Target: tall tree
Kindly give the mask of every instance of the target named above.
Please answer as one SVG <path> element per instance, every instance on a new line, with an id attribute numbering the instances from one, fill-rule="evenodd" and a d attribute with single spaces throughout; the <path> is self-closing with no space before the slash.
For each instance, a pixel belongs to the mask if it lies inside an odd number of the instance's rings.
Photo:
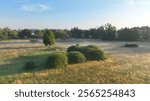
<path id="1" fill-rule="evenodd" d="M 142 40 L 150 40 L 150 27 L 146 26 L 144 26 L 138 29 L 140 29 L 140 35 Z"/>
<path id="2" fill-rule="evenodd" d="M 27 29 L 24 29 L 19 32 L 19 37 L 23 39 L 29 38 L 33 35 L 31 35 L 31 30 Z"/>
<path id="3" fill-rule="evenodd" d="M 82 30 L 77 27 L 76 27 L 72 29 L 71 28 L 70 34 L 71 32 L 71 37 L 76 38 L 84 38 L 85 37 L 83 31 L 84 30 Z"/>
<path id="4" fill-rule="evenodd" d="M 106 33 L 105 28 L 103 25 L 101 26 L 97 29 L 99 36 L 100 39 L 104 39 L 103 38 L 102 34 L 103 35 Z"/>
<path id="5" fill-rule="evenodd" d="M 103 40 L 107 40 L 112 41 L 110 40 L 115 40 L 116 38 L 117 32 L 116 34 L 117 30 L 116 32 L 116 27 L 111 25 L 111 23 L 110 25 L 109 23 L 105 25 L 104 28 L 105 32 L 103 34 L 102 32 L 101 39 Z"/>
<path id="6" fill-rule="evenodd" d="M 56 30 L 55 32 L 55 36 L 58 40 L 59 39 L 63 40 L 68 39 L 69 35 L 69 34 L 67 30 Z"/>
<path id="7" fill-rule="evenodd" d="M 45 31 L 45 33 L 43 35 L 43 42 L 45 45 L 46 46 L 51 46 L 55 44 L 55 37 L 54 33 L 50 30 L 49 30 Z"/>
<path id="8" fill-rule="evenodd" d="M 0 40 L 4 40 L 8 39 L 8 33 L 2 30 L 0 32 Z"/>
<path id="9" fill-rule="evenodd" d="M 140 35 L 137 29 L 133 28 L 129 29 L 130 28 L 126 28 L 118 30 L 118 39 L 121 41 L 136 41 L 140 40 Z"/>

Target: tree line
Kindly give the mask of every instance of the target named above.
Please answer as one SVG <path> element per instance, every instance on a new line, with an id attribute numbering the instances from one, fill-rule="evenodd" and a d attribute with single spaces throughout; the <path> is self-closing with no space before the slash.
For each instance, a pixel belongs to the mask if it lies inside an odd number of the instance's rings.
<path id="1" fill-rule="evenodd" d="M 146 26 L 138 27 L 128 28 L 124 28 L 117 30 L 118 29 L 114 26 L 108 23 L 108 24 L 103 25 L 97 28 L 87 29 L 89 30 L 81 29 L 77 28 L 79 27 L 72 28 L 71 30 L 63 29 L 45 29 L 41 30 L 35 29 L 30 30 L 32 29 L 13 30 L 9 28 L 5 27 L 7 28 L 0 29 L 0 40 L 15 39 L 21 39 L 38 38 L 43 38 L 43 36 L 46 32 L 47 30 L 51 30 L 54 34 L 56 39 L 67 40 L 69 38 L 74 38 L 78 39 L 79 38 L 94 39 L 98 39 L 106 41 L 137 41 L 146 40 L 150 40 L 150 27 Z"/>

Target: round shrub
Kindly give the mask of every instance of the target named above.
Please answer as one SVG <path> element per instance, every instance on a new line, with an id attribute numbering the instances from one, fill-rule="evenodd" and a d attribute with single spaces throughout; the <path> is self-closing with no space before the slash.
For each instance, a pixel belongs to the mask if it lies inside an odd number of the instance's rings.
<path id="1" fill-rule="evenodd" d="M 85 48 L 89 48 L 98 50 L 99 48 L 97 46 L 93 45 L 87 45 L 89 46 L 85 46 Z"/>
<path id="2" fill-rule="evenodd" d="M 46 64 L 47 68 L 63 68 L 67 67 L 68 63 L 68 59 L 66 54 L 60 53 L 54 53 L 50 55 L 47 59 L 47 63 Z"/>
<path id="3" fill-rule="evenodd" d="M 84 54 L 88 61 L 89 60 L 90 61 L 97 60 L 97 61 L 106 59 L 106 54 L 101 50 L 95 49 L 84 47 L 82 47 L 79 51 Z"/>
<path id="4" fill-rule="evenodd" d="M 106 54 L 96 46 L 92 45 L 87 46 L 81 47 L 77 46 L 73 46 L 69 47 L 67 51 L 69 52 L 73 51 L 77 51 L 83 53 L 87 60 L 90 61 L 96 60 L 100 61 L 98 60 L 102 60 L 106 59 Z"/>
<path id="5" fill-rule="evenodd" d="M 123 46 L 131 48 L 134 47 L 138 47 L 138 44 L 126 44 Z"/>
<path id="6" fill-rule="evenodd" d="M 67 50 L 67 52 L 76 51 L 77 51 L 81 48 L 80 47 L 76 45 L 77 46 L 70 46 Z"/>
<path id="7" fill-rule="evenodd" d="M 68 63 L 71 64 L 82 63 L 86 61 L 86 59 L 83 53 L 76 51 L 72 51 L 74 52 L 69 52 L 68 55 Z"/>
<path id="8" fill-rule="evenodd" d="M 89 60 L 97 60 L 97 61 L 101 60 L 105 60 L 107 58 L 105 53 L 101 50 L 91 50 L 89 53 L 88 58 L 89 56 Z"/>
<path id="9" fill-rule="evenodd" d="M 26 63 L 24 67 L 24 70 L 31 70 L 35 69 L 36 66 L 34 61 L 30 61 Z"/>
<path id="10" fill-rule="evenodd" d="M 78 49 L 78 51 L 84 54 L 87 59 L 88 60 L 89 60 L 89 56 L 91 51 L 96 50 L 91 48 L 86 47 L 82 47 Z"/>

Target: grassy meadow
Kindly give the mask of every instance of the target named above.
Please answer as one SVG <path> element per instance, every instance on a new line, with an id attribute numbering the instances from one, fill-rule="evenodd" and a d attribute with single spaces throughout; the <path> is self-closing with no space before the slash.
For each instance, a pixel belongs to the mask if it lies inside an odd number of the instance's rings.
<path id="1" fill-rule="evenodd" d="M 27 40 L 19 40 L 1 41 L 0 44 L 0 83 L 9 84 L 79 84 L 134 84 L 149 84 L 150 82 L 150 46 L 149 42 L 131 42 L 139 44 L 139 48 L 127 48 L 123 47 L 123 45 L 128 42 L 106 42 L 95 40 L 89 40 L 83 39 L 85 40 L 69 40 L 65 42 L 58 41 L 55 46 L 51 48 L 45 47 L 41 41 L 38 43 L 31 43 Z M 46 60 L 50 53 L 54 52 L 55 51 L 66 51 L 67 48 L 72 45 L 76 45 L 74 44 L 78 43 L 81 45 L 90 45 L 90 44 L 98 46 L 108 54 L 108 59 L 104 61 L 93 61 L 80 64 L 69 65 L 67 68 L 63 69 L 44 69 Z M 36 62 L 36 66 L 38 67 L 34 70 L 29 72 L 30 71 L 24 71 L 23 68 L 26 62 L 30 61 L 31 60 L 32 60 Z"/>

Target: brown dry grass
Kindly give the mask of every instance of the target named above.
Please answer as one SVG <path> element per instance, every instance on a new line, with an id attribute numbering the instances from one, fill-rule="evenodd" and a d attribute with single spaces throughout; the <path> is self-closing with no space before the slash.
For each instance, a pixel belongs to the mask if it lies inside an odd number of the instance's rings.
<path id="1" fill-rule="evenodd" d="M 117 52 L 116 52 L 109 54 L 109 58 L 107 60 L 103 61 L 94 61 L 80 64 L 70 65 L 67 68 L 63 69 L 58 69 L 48 70 L 48 69 L 37 71 L 26 72 L 22 71 L 20 72 L 15 72 L 16 67 L 16 70 L 22 67 L 17 67 L 18 63 L 17 63 L 13 66 L 13 70 L 9 68 L 11 67 L 6 66 L 6 68 L 5 73 L 1 74 L 0 79 L 0 83 L 31 84 L 79 84 L 77 83 L 84 84 L 140 84 L 138 83 L 149 84 L 150 82 L 150 52 L 148 51 L 139 53 L 140 48 L 136 53 L 135 49 L 124 49 L 120 48 L 120 50 L 121 52 L 117 53 L 119 50 L 119 47 L 117 51 Z M 0 51 L 3 54 L 0 54 L 1 59 L 0 60 L 0 69 L 4 67 L 3 65 L 6 64 L 6 65 L 11 63 L 12 62 L 8 60 L 11 58 L 18 57 L 19 63 L 24 63 L 24 61 L 27 61 L 27 59 L 35 57 L 33 58 L 38 59 L 37 55 L 45 55 L 49 54 L 49 51 L 41 51 L 42 48 L 36 48 L 34 49 L 20 50 L 16 49 L 14 50 L 10 50 Z M 19 58 L 19 56 L 25 56 L 23 55 L 30 56 L 32 57 L 26 58 Z M 38 62 L 39 62 L 45 58 L 45 57 L 41 58 L 40 56 Z M 5 74 L 9 71 L 13 71 L 14 71 L 14 73 Z M 129 50 L 124 52 L 123 53 L 121 50 Z M 16 60 L 14 61 L 17 62 Z"/>
<path id="2" fill-rule="evenodd" d="M 113 56 L 113 55 L 105 61 L 96 61 L 84 63 L 83 64 L 69 65 L 68 68 L 64 69 L 50 70 L 45 70 L 34 72 L 30 72 L 17 74 L 9 76 L 2 77 L 1 82 L 2 83 L 13 83 L 34 84 L 32 83 L 41 84 L 65 84 L 79 84 L 77 83 L 84 84 L 133 84 L 143 83 L 145 84 L 150 83 L 150 67 L 149 69 L 150 63 L 150 53 L 149 55 L 145 54 L 143 58 L 145 61 L 141 61 L 141 60 L 140 56 L 135 56 L 129 55 L 129 56 L 120 54 L 120 55 L 118 56 Z M 119 56 L 121 55 L 121 56 L 123 60 L 119 59 L 118 61 L 118 58 Z M 7 82 L 2 80 L 6 80 L 7 78 Z M 117 58 L 117 62 L 116 60 Z"/>

